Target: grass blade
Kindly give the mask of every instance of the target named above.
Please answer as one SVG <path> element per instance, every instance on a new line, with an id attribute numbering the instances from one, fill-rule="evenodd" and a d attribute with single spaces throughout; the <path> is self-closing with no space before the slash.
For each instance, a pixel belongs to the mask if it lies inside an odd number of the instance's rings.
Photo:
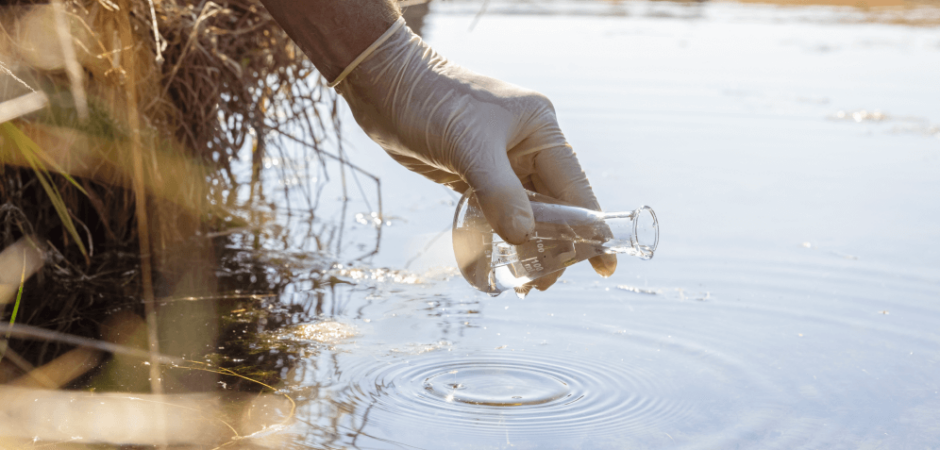
<path id="1" fill-rule="evenodd" d="M 63 225 L 75 241 L 82 253 L 88 262 L 88 255 L 77 229 L 69 213 L 61 194 L 53 184 L 45 165 L 40 159 L 43 153 L 36 143 L 27 136 L 12 123 L 7 122 L 0 124 L 0 133 L 14 144 L 33 170 L 50 199 Z M 87 194 L 83 188 L 73 179 L 68 174 L 63 175 L 82 192 Z"/>
<path id="2" fill-rule="evenodd" d="M 20 304 L 25 283 L 25 278 L 27 265 L 26 260 L 26 254 L 24 251 L 23 264 L 20 283 L 17 295 L 11 317 L 10 323 L 11 329 L 7 334 L 6 339 L 8 340 L 10 336 L 10 331 L 12 330 L 12 326 L 14 325 Z"/>
<path id="3" fill-rule="evenodd" d="M 7 347 L 16 318 L 20 304 L 25 283 L 27 266 L 26 253 L 24 250 L 23 257 L 23 261 L 21 277 L 19 287 L 11 317 L 10 323 L 10 327 L 6 334 L 5 338 L 0 349 L 0 362 L 5 355 Z"/>

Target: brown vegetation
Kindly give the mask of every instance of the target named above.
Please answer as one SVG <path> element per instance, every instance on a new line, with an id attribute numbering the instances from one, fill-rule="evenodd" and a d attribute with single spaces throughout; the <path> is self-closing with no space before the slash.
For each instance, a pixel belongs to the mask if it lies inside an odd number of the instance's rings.
<path id="1" fill-rule="evenodd" d="M 50 3 L 26 1 L 0 7 L 0 253 L 0 316 L 8 322 L 21 302 L 15 325 L 0 333 L 0 381 L 18 387 L 17 396 L 32 395 L 20 388 L 68 386 L 94 369 L 107 378 L 118 372 L 127 378 L 110 387 L 120 390 L 151 390 L 158 395 L 164 391 L 161 353 L 194 356 L 212 347 L 219 324 L 215 306 L 209 302 L 163 307 L 158 321 L 155 297 L 219 293 L 219 281 L 212 277 L 215 243 L 205 238 L 195 245 L 193 236 L 224 236 L 225 230 L 247 225 L 239 193 L 257 196 L 262 160 L 277 135 L 320 154 L 322 144 L 336 133 L 335 94 L 256 0 L 234 0 L 191 3 L 175 0 L 54 0 Z M 218 368 L 171 380 L 173 392 L 193 392 L 212 385 L 224 370 Z M 234 174 L 233 161 L 248 157 L 253 168 L 249 183 Z M 102 369 L 97 362 L 117 349 L 128 352 L 134 363 L 111 357 Z M 75 336 L 95 339 L 102 353 L 84 348 Z M 178 338 L 168 345 L 156 335 L 159 329 Z M 149 354 L 150 372 L 126 367 L 142 368 L 140 356 Z"/>

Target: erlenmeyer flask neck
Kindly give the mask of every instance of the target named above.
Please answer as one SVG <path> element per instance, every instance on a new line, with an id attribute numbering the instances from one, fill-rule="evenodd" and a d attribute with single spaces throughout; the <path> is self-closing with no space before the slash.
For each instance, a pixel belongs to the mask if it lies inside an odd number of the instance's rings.
<path id="1" fill-rule="evenodd" d="M 659 237 L 658 221 L 654 211 L 648 206 L 644 205 L 633 211 L 621 212 L 601 213 L 600 217 L 613 236 L 603 244 L 607 252 L 627 254 L 645 259 L 651 259 L 657 249 Z"/>
<path id="2" fill-rule="evenodd" d="M 636 214 L 636 211 L 629 211 L 625 212 L 603 212 L 599 213 L 600 217 L 604 220 L 613 219 L 626 219 L 633 220 Z"/>

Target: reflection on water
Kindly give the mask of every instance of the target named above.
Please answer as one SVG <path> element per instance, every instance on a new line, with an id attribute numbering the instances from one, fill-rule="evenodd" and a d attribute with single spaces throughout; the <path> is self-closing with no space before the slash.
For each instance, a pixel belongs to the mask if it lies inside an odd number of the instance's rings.
<path id="1" fill-rule="evenodd" d="M 938 292 L 936 280 L 852 268 L 853 261 L 834 259 L 816 265 L 763 263 L 752 260 L 725 263 L 719 271 L 705 269 L 706 259 L 670 263 L 669 272 L 679 275 L 695 268 L 720 281 L 724 295 L 720 300 L 705 302 L 678 295 L 647 295 L 652 289 L 613 290 L 578 278 L 538 297 L 520 301 L 511 296 L 490 299 L 467 291 L 462 281 L 374 286 L 357 293 L 356 285 L 346 285 L 349 292 L 326 301 L 343 305 L 334 319 L 314 319 L 313 330 L 355 330 L 335 339 L 307 338 L 294 331 L 280 337 L 296 340 L 307 353 L 289 373 L 285 382 L 300 401 L 299 415 L 309 422 L 291 429 L 297 442 L 316 447 L 395 448 L 402 444 L 422 448 L 538 446 L 551 444 L 555 448 L 598 448 L 691 446 L 709 448 L 746 442 L 756 445 L 780 442 L 814 446 L 858 445 L 887 430 L 896 416 L 905 417 L 905 428 L 925 432 L 916 442 L 934 442 L 928 418 L 917 415 L 940 404 L 929 363 L 936 355 L 937 336 L 884 320 L 904 310 L 935 319 L 939 311 L 926 301 Z M 930 325 L 931 319 L 907 320 L 907 325 Z M 382 298 L 369 298 L 376 289 L 386 291 Z M 884 409 L 885 401 L 897 407 Z"/>
<path id="2" fill-rule="evenodd" d="M 229 417 L 253 417 L 241 434 L 266 433 L 232 442 L 221 425 L 219 442 L 251 447 L 399 449 L 498 448 L 930 448 L 940 442 L 940 385 L 937 378 L 940 277 L 940 202 L 940 155 L 934 133 L 894 133 L 892 126 L 931 127 L 940 122 L 932 99 L 940 97 L 932 63 L 940 60 L 940 33 L 936 29 L 855 23 L 860 10 L 776 8 L 722 3 L 579 2 L 560 4 L 493 3 L 470 33 L 479 4 L 433 4 L 423 24 L 424 37 L 442 53 L 477 70 L 541 90 L 551 97 L 604 207 L 615 211 L 643 202 L 653 203 L 669 234 L 652 262 L 624 261 L 611 279 L 599 279 L 586 267 L 572 266 L 552 289 L 521 299 L 508 295 L 492 298 L 471 288 L 455 268 L 448 231 L 457 197 L 373 155 L 378 151 L 363 135 L 350 135 L 351 159 L 381 177 L 386 199 L 381 215 L 371 189 L 342 191 L 336 183 L 310 193 L 286 194 L 276 202 L 319 203 L 318 217 L 254 211 L 209 242 L 222 264 L 198 267 L 184 257 L 168 264 L 181 272 L 164 294 L 163 319 L 199 329 L 196 317 L 217 314 L 218 341 L 190 341 L 187 332 L 174 336 L 191 358 L 225 369 L 207 376 L 189 366 L 165 368 L 169 391 L 214 390 L 228 394 Z M 116 357 L 96 375 L 147 368 Z M 211 278 L 226 295 L 202 295 L 199 284 Z M 273 398 L 283 393 L 297 405 L 294 411 Z M 122 377 L 87 377 L 88 386 Z M 859 44 L 894 41 L 898 46 Z"/>
<path id="3" fill-rule="evenodd" d="M 932 29 L 878 25 L 830 25 L 854 20 L 861 10 L 788 9 L 718 4 L 626 3 L 492 4 L 470 32 L 479 5 L 433 4 L 423 25 L 425 38 L 446 55 L 481 71 L 541 90 L 553 98 L 568 137 L 576 147 L 603 205 L 614 211 L 643 201 L 655 204 L 669 236 L 653 262 L 624 262 L 612 279 L 600 280 L 589 269 L 573 266 L 553 288 L 521 300 L 508 294 L 493 299 L 472 289 L 456 272 L 447 229 L 457 198 L 378 159 L 362 166 L 381 177 L 388 196 L 381 219 L 363 202 L 351 202 L 347 230 L 328 245 L 332 256 L 319 260 L 288 257 L 293 278 L 275 299 L 258 302 L 247 330 L 250 361 L 297 402 L 296 422 L 277 435 L 296 446 L 319 448 L 878 448 L 928 447 L 940 441 L 940 387 L 936 379 L 940 281 L 937 277 L 940 207 L 931 198 L 940 188 L 936 141 L 929 133 L 895 133 L 892 126 L 930 126 L 940 120 L 924 99 L 940 95 L 924 60 L 938 60 L 940 35 Z M 354 262 L 376 233 L 382 229 L 381 252 Z M 350 141 L 362 155 L 378 150 L 359 134 Z M 561 27 L 594 44 L 587 47 L 550 31 Z M 586 14 L 619 8 L 624 14 Z M 894 41 L 899 47 L 866 44 Z"/>
<path id="4" fill-rule="evenodd" d="M 841 110 L 830 116 L 831 120 L 846 121 L 858 123 L 867 122 L 885 122 L 891 124 L 890 131 L 893 133 L 912 133 L 927 136 L 935 136 L 940 138 L 940 124 L 932 124 L 928 119 L 924 118 L 906 116 L 898 117 L 884 113 L 878 110 L 869 111 L 864 109 L 853 111 L 847 111 Z"/>
<path id="5" fill-rule="evenodd" d="M 439 6 L 433 11 L 437 14 L 451 14 L 470 15 L 475 18 L 468 22 L 468 29 L 472 30 L 481 17 L 487 15 L 544 16 L 650 17 L 691 20 L 706 19 L 716 12 L 726 8 L 728 2 L 718 2 L 704 0 L 601 1 L 553 0 L 534 3 L 511 0 L 479 2 L 450 0 L 446 8 Z M 888 23 L 921 26 L 931 26 L 940 23 L 940 9 L 935 2 L 912 0 L 813 0 L 796 2 L 785 0 L 730 0 L 735 3 L 750 4 L 751 8 L 737 11 L 748 16 L 800 21 L 850 23 Z M 418 25 L 423 29 L 425 24 L 423 19 Z"/>
<path id="6" fill-rule="evenodd" d="M 424 23 L 424 37 L 444 54 L 475 69 L 544 91 L 553 99 L 570 142 L 575 145 L 603 205 L 614 211 L 642 201 L 655 204 L 669 235 L 655 260 L 643 265 L 626 261 L 608 281 L 574 265 L 552 289 L 520 300 L 509 294 L 492 299 L 474 291 L 458 276 L 425 274 L 423 270 L 454 265 L 448 234 L 438 234 L 453 215 L 454 198 L 379 161 L 370 167 L 394 195 L 386 209 L 406 220 L 383 230 L 383 250 L 371 262 L 377 266 L 417 268 L 409 273 L 357 265 L 332 269 L 335 276 L 352 284 L 335 284 L 322 309 L 334 312 L 316 319 L 354 327 L 357 333 L 337 342 L 301 344 L 324 352 L 301 360 L 284 382 L 305 396 L 297 415 L 307 422 L 292 429 L 295 442 L 314 447 L 359 448 L 896 448 L 936 445 L 940 397 L 932 363 L 937 357 L 940 281 L 937 277 L 940 207 L 930 199 L 940 188 L 936 142 L 929 134 L 895 133 L 892 127 L 911 123 L 928 127 L 940 118 L 923 99 L 940 94 L 926 62 L 940 58 L 940 35 L 933 29 L 833 23 L 881 21 L 898 11 L 826 8 L 788 9 L 718 3 L 679 5 L 666 2 L 578 3 L 556 4 L 492 3 L 470 32 L 479 4 L 434 4 Z M 350 139 L 363 153 L 375 149 L 364 137 Z"/>
<path id="7" fill-rule="evenodd" d="M 518 439 L 544 439 L 550 435 L 561 436 L 591 432 L 595 435 L 642 433 L 647 428 L 684 419 L 689 405 L 671 396 L 671 387 L 660 384 L 640 367 L 610 362 L 601 364 L 575 357 L 559 361 L 550 353 L 507 349 L 498 351 L 478 349 L 468 354 L 438 352 L 363 371 L 356 365 L 348 366 L 358 387 L 348 401 L 354 404 L 372 406 L 371 419 L 383 426 L 416 430 L 409 422 L 435 426 L 455 433 L 500 436 L 510 433 Z"/>

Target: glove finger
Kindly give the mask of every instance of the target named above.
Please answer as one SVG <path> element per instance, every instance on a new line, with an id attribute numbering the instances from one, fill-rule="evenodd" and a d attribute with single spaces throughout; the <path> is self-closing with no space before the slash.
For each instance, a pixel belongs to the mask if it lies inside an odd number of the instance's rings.
<path id="1" fill-rule="evenodd" d="M 536 155 L 535 162 L 536 173 L 533 177 L 533 182 L 537 188 L 549 191 L 551 196 L 572 204 L 594 210 L 601 211 L 600 206 L 584 172 L 571 146 L 566 145 L 541 151 Z M 617 259 L 615 255 L 600 255 L 589 259 L 596 273 L 604 277 L 609 277 L 615 272 L 617 265 Z"/>
<path id="2" fill-rule="evenodd" d="M 553 197 L 575 205 L 599 211 L 600 207 L 586 176 L 571 146 L 566 145 L 544 150 L 537 154 L 535 160 L 535 170 L 542 185 L 550 191 Z"/>
<path id="3" fill-rule="evenodd" d="M 529 200 L 520 181 L 512 169 L 504 149 L 496 151 L 476 151 L 465 175 L 466 181 L 475 193 L 484 215 L 490 225 L 503 240 L 514 245 L 525 243 L 534 230 L 535 225 Z"/>
<path id="4" fill-rule="evenodd" d="M 562 275 L 564 273 L 564 269 L 552 273 L 538 279 L 534 280 L 519 287 L 514 288 L 514 290 L 519 297 L 524 297 L 534 288 L 540 291 L 545 291 L 551 287 Z"/>
<path id="5" fill-rule="evenodd" d="M 618 261 L 616 255 L 610 254 L 603 254 L 590 258 L 589 261 L 596 273 L 605 278 L 607 278 L 613 275 L 617 267 Z"/>
<path id="6" fill-rule="evenodd" d="M 540 278 L 533 281 L 534 287 L 541 291 L 545 291 L 550 287 L 557 282 L 557 280 L 564 274 L 564 269 L 557 271 Z"/>

